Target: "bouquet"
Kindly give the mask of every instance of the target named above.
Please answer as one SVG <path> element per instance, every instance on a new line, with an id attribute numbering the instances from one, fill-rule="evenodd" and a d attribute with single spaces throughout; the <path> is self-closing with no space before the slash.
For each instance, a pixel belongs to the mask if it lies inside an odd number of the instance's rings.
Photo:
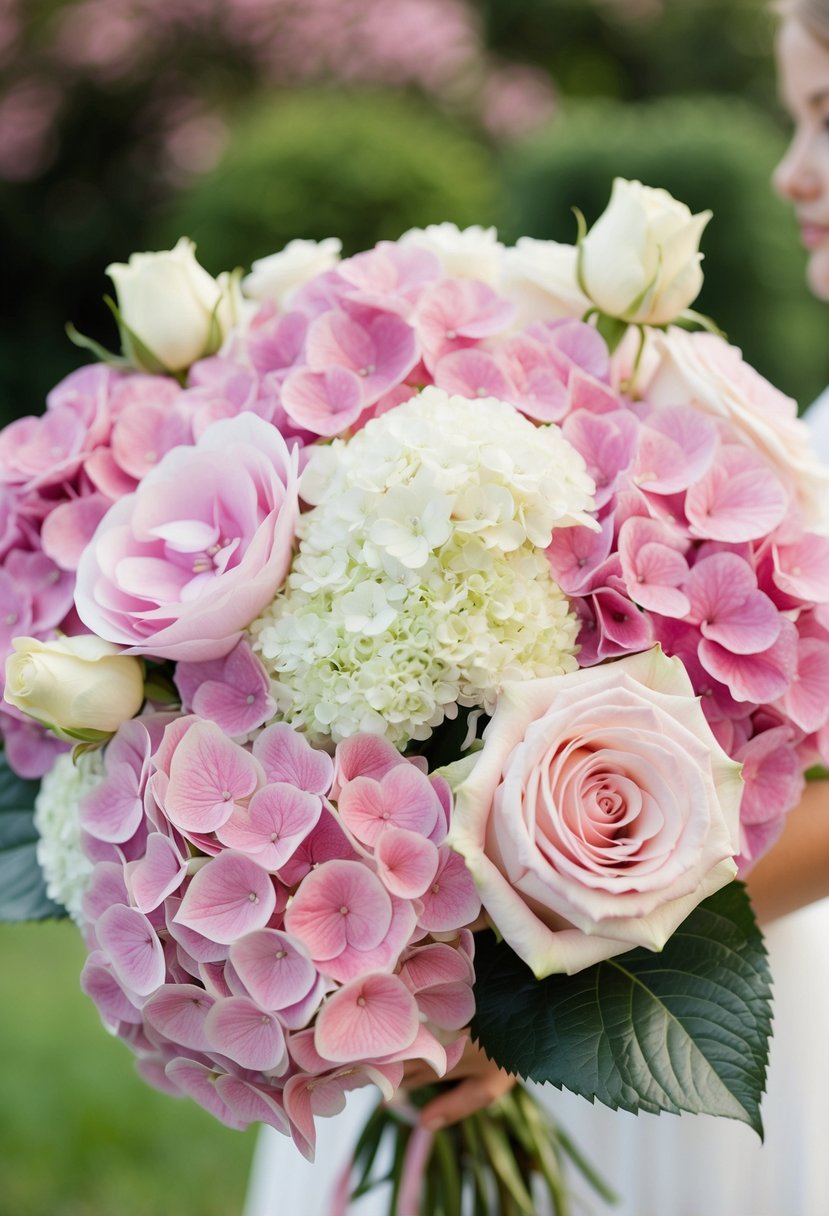
<path id="1" fill-rule="evenodd" d="M 661 191 L 617 179 L 607 212 L 570 247 L 525 238 L 505 249 L 492 230 L 435 225 L 343 260 L 337 241 L 295 242 L 240 275 L 208 276 L 189 241 L 109 267 L 123 351 L 113 355 L 70 330 L 100 358 L 54 388 L 43 416 L 19 419 L 0 433 L 6 808 L 37 791 L 33 818 L 3 815 L 3 914 L 20 918 L 67 908 L 90 950 L 80 982 L 152 1085 L 195 1100 L 232 1128 L 266 1121 L 313 1155 L 316 1120 L 341 1110 L 348 1090 L 373 1083 L 387 1100 L 359 1141 L 353 1188 L 366 1189 L 382 1138 L 396 1138 L 393 1208 L 427 1210 L 459 1211 L 465 1177 L 483 1209 L 532 1211 L 527 1176 L 537 1171 L 562 1212 L 561 1157 L 578 1153 L 522 1090 L 459 1128 L 424 1136 L 405 1097 L 404 1065 L 425 1060 L 439 1079 L 453 1069 L 470 1033 L 505 1070 L 630 1110 L 705 1111 L 745 1120 L 758 1129 L 770 1023 L 769 974 L 740 875 L 775 841 L 812 765 L 829 760 L 829 484 L 791 402 L 758 375 L 692 305 L 701 285 L 699 239 L 706 221 Z"/>

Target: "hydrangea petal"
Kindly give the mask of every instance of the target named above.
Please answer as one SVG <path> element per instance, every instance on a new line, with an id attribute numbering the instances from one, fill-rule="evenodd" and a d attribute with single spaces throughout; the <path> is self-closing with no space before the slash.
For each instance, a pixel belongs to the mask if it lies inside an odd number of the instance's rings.
<path id="1" fill-rule="evenodd" d="M 127 864 L 127 883 L 132 894 L 134 904 L 141 912 L 150 913 L 180 886 L 186 870 L 186 863 L 168 836 L 152 831 L 147 837 L 145 854 L 141 859 Z"/>
<path id="2" fill-rule="evenodd" d="M 247 798 L 256 790 L 262 772 L 253 757 L 240 746 L 227 739 L 218 726 L 208 721 L 196 721 L 175 749 L 170 768 L 170 781 L 165 800 L 165 808 L 172 823 L 184 832 L 190 830 L 202 833 L 213 831 L 230 818 L 236 804 Z"/>
<path id="3" fill-rule="evenodd" d="M 307 875 L 286 911 L 285 926 L 287 931 L 301 940 L 315 961 L 336 958 L 349 943 L 359 950 L 371 950 L 382 941 L 391 924 L 392 910 L 390 898 L 375 875 L 363 863 L 333 860 Z"/>
<path id="4" fill-rule="evenodd" d="M 144 1006 L 144 1015 L 149 1024 L 168 1040 L 182 1047 L 201 1052 L 209 1052 L 211 1045 L 205 1031 L 205 1020 L 214 1003 L 214 997 L 199 986 L 188 984 L 168 984 L 161 986 Z"/>
<path id="5" fill-rule="evenodd" d="M 275 1092 L 267 1092 L 244 1080 L 228 1074 L 218 1076 L 216 1083 L 216 1089 L 223 1100 L 236 1117 L 243 1123 L 265 1123 L 285 1135 L 290 1135 L 289 1122 Z"/>
<path id="6" fill-rule="evenodd" d="M 236 1116 L 222 1098 L 216 1087 L 216 1082 L 221 1074 L 219 1070 L 213 1070 L 201 1063 L 184 1057 L 178 1057 L 166 1064 L 165 1073 L 181 1092 L 189 1096 L 221 1122 L 236 1130 L 242 1130 L 248 1125 Z"/>
<path id="7" fill-rule="evenodd" d="M 416 1001 L 397 976 L 382 974 L 369 974 L 342 987 L 328 998 L 318 1015 L 315 1028 L 315 1045 L 321 1056 L 336 1062 L 348 1062 L 385 1056 L 408 1047 L 416 1036 L 419 1023 Z"/>
<path id="8" fill-rule="evenodd" d="M 433 882 L 421 898 L 422 908 L 418 915 L 418 925 L 430 931 L 448 931 L 473 922 L 480 912 L 481 902 L 473 879 L 462 857 L 444 845 L 440 850 L 439 866 Z"/>
<path id="9" fill-rule="evenodd" d="M 102 914 L 94 926 L 99 943 L 108 956 L 118 978 L 126 988 L 140 996 L 148 995 L 164 982 L 166 968 L 162 945 L 150 921 L 138 910 L 122 905 L 113 905 Z"/>
<path id="10" fill-rule="evenodd" d="M 301 943 L 282 932 L 267 928 L 249 933 L 231 946 L 230 960 L 250 996 L 265 1010 L 279 1010 L 297 1003 L 307 996 L 317 980 L 317 972 L 307 952 Z"/>
<path id="11" fill-rule="evenodd" d="M 304 736 L 285 723 L 275 723 L 260 733 L 253 742 L 253 754 L 262 766 L 268 783 L 284 782 L 311 793 L 322 795 L 329 793 L 333 776 L 333 761 L 326 752 L 312 747 Z"/>
<path id="12" fill-rule="evenodd" d="M 193 876 L 174 921 L 222 944 L 230 944 L 246 933 L 265 927 L 276 905 L 276 893 L 270 875 L 249 857 L 227 850 L 209 861 Z"/>
<path id="13" fill-rule="evenodd" d="M 216 1001 L 205 1018 L 205 1032 L 214 1049 L 244 1067 L 255 1071 L 282 1072 L 287 1064 L 287 1054 L 284 1034 L 276 1017 L 260 1008 L 255 1002 L 245 997 L 233 996 Z"/>
<path id="14" fill-rule="evenodd" d="M 428 839 L 417 833 L 400 828 L 390 827 L 381 834 L 376 846 L 375 857 L 378 868 L 378 874 L 387 890 L 401 898 L 410 899 L 420 897 L 434 880 L 437 870 L 439 857 L 437 847 Z"/>
<path id="15" fill-rule="evenodd" d="M 289 860 L 299 845 L 316 825 L 322 812 L 322 803 L 319 797 L 284 783 L 278 782 L 264 786 L 254 795 L 247 810 L 237 810 L 226 823 L 217 829 L 218 838 L 230 848 L 254 854 L 261 865 L 271 870 L 277 870 Z"/>

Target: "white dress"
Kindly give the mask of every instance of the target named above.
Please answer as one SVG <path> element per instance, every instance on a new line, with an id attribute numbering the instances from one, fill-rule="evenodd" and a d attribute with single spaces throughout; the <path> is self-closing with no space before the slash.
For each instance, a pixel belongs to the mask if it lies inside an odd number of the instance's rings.
<path id="1" fill-rule="evenodd" d="M 829 1216 L 829 899 L 781 919 L 765 932 L 774 984 L 774 1026 L 767 1091 L 762 1103 L 766 1139 L 762 1145 L 752 1129 L 735 1121 L 704 1116 L 629 1115 L 548 1087 L 534 1087 L 548 1108 L 619 1195 L 621 1203 L 610 1208 L 575 1176 L 572 1180 L 576 1216 Z M 316 1164 L 308 1165 L 287 1139 L 265 1127 L 257 1146 L 244 1216 L 276 1216 L 296 1210 L 306 1216 L 330 1216 L 332 1194 L 348 1164 L 357 1135 L 376 1101 L 376 1092 L 368 1088 L 350 1096 L 348 1110 L 332 1120 L 321 1120 Z M 808 418 L 819 454 L 829 462 L 829 388 L 812 406 Z M 387 1194 L 372 1193 L 347 1209 L 356 1216 L 387 1216 Z"/>

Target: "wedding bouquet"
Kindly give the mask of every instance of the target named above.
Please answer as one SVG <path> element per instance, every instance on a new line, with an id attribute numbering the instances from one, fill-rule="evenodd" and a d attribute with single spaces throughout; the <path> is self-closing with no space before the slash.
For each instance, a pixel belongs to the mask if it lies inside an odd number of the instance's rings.
<path id="1" fill-rule="evenodd" d="M 0 433 L 0 590 L 6 659 L 4 809 L 20 808 L 35 778 L 36 863 L 29 816 L 0 814 L 3 913 L 17 918 L 52 912 L 41 888 L 77 920 L 90 951 L 80 982 L 151 1084 L 199 1102 L 232 1128 L 267 1121 L 313 1155 L 316 1119 L 341 1110 L 347 1090 L 372 1083 L 392 1100 L 414 1059 L 443 1076 L 457 1063 L 469 1031 L 504 1069 L 631 1110 L 701 1110 L 759 1123 L 771 1012 L 763 948 L 743 887 L 731 882 L 774 842 L 812 764 L 829 760 L 829 479 L 813 456 L 793 403 L 761 378 L 691 307 L 701 285 L 699 241 L 705 222 L 664 192 L 617 180 L 607 212 L 570 247 L 526 238 L 505 249 L 490 230 L 434 226 L 341 260 L 338 241 L 293 242 L 247 275 L 208 276 L 188 242 L 111 267 L 123 353 L 112 355 L 71 331 L 101 358 L 55 387 L 42 417 L 21 418 Z M 526 1094 L 506 1104 L 509 1146 L 557 1192 L 558 1165 Z M 533 1211 L 519 1165 L 493 1148 L 494 1124 L 481 1124 L 492 1166 L 519 1209 Z M 394 1122 L 404 1146 L 412 1132 L 391 1106 L 368 1128 L 357 1157 L 366 1187 L 381 1135 Z M 459 1211 L 458 1164 L 444 1153 L 424 1195 Z M 469 1128 L 458 1134 L 482 1205 L 489 1193 Z"/>

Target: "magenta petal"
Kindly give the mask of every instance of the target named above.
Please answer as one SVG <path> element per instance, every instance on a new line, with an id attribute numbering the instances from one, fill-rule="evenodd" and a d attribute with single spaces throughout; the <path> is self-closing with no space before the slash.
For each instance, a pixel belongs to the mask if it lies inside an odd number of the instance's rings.
<path id="1" fill-rule="evenodd" d="M 168 1040 L 185 1048 L 203 1052 L 209 1051 L 211 1046 L 204 1029 L 205 1019 L 215 999 L 201 987 L 188 984 L 163 984 L 144 1006 L 144 1015 L 149 1024 Z"/>
<path id="2" fill-rule="evenodd" d="M 419 1023 L 416 1001 L 397 976 L 382 974 L 369 974 L 344 986 L 329 997 L 318 1014 L 315 1029 L 315 1045 L 320 1055 L 335 1062 L 348 1062 L 385 1056 L 408 1047 L 416 1035 Z"/>
<path id="3" fill-rule="evenodd" d="M 227 738 L 216 724 L 208 721 L 196 721 L 178 745 L 173 755 L 170 767 L 170 781 L 165 800 L 165 808 L 171 822 L 182 831 L 211 832 L 229 819 L 235 804 L 251 796 L 260 782 L 261 769 L 250 753 Z"/>
<path id="4" fill-rule="evenodd" d="M 279 1010 L 295 1004 L 309 994 L 317 978 L 317 971 L 302 944 L 282 932 L 266 928 L 246 935 L 231 946 L 230 960 L 250 996 L 265 1010 Z"/>
<path id="5" fill-rule="evenodd" d="M 378 869 L 378 874 L 387 890 L 404 899 L 416 898 L 422 895 L 435 878 L 439 858 L 437 846 L 417 833 L 400 828 L 389 828 L 380 836 L 375 853 Z"/>
<path id="6" fill-rule="evenodd" d="M 150 913 L 181 885 L 186 871 L 186 863 L 168 837 L 158 832 L 152 832 L 147 836 L 145 856 L 139 860 L 127 865 L 127 880 L 135 906 L 142 912 Z"/>
<path id="7" fill-rule="evenodd" d="M 254 854 L 261 866 L 276 871 L 288 861 L 319 820 L 323 808 L 320 797 L 284 783 L 274 783 L 264 787 L 255 794 L 247 810 L 237 810 L 225 824 L 217 829 L 218 838 L 230 848 Z"/>
<path id="8" fill-rule="evenodd" d="M 121 905 L 114 905 L 105 911 L 95 924 L 95 932 L 101 946 L 108 956 L 119 979 L 126 988 L 141 996 L 146 996 L 164 982 L 166 967 L 161 943 L 148 918 L 135 909 Z"/>
<path id="9" fill-rule="evenodd" d="M 275 907 L 276 893 L 270 875 L 254 861 L 244 855 L 228 851 L 211 859 L 195 874 L 184 896 L 175 921 L 223 944 L 230 944 L 246 933 L 265 927 Z"/>
<path id="10" fill-rule="evenodd" d="M 330 789 L 333 776 L 333 762 L 328 754 L 312 747 L 304 737 L 286 723 L 276 723 L 266 728 L 253 742 L 253 754 L 262 766 L 268 783 L 284 782 L 311 793 L 326 795 Z"/>
<path id="11" fill-rule="evenodd" d="M 216 1089 L 226 1104 L 237 1118 L 245 1124 L 257 1122 L 267 1124 L 286 1135 L 290 1134 L 289 1121 L 275 1093 L 267 1092 L 240 1078 L 228 1074 L 217 1077 Z"/>
<path id="12" fill-rule="evenodd" d="M 423 907 L 418 917 L 419 926 L 432 932 L 449 931 L 473 922 L 480 912 L 481 904 L 473 879 L 460 855 L 443 845 L 440 850 L 439 866 L 434 881 L 421 898 Z"/>
<path id="13" fill-rule="evenodd" d="M 214 1050 L 250 1070 L 282 1073 L 287 1065 L 287 1055 L 284 1034 L 276 1017 L 260 1008 L 255 1002 L 246 997 L 234 996 L 217 1001 L 207 1015 L 204 1028 Z"/>
<path id="14" fill-rule="evenodd" d="M 225 1125 L 241 1131 L 247 1124 L 236 1117 L 217 1091 L 216 1082 L 221 1074 L 196 1061 L 185 1058 L 175 1058 L 167 1064 L 165 1070 L 166 1075 L 181 1091 L 189 1096 Z"/>

